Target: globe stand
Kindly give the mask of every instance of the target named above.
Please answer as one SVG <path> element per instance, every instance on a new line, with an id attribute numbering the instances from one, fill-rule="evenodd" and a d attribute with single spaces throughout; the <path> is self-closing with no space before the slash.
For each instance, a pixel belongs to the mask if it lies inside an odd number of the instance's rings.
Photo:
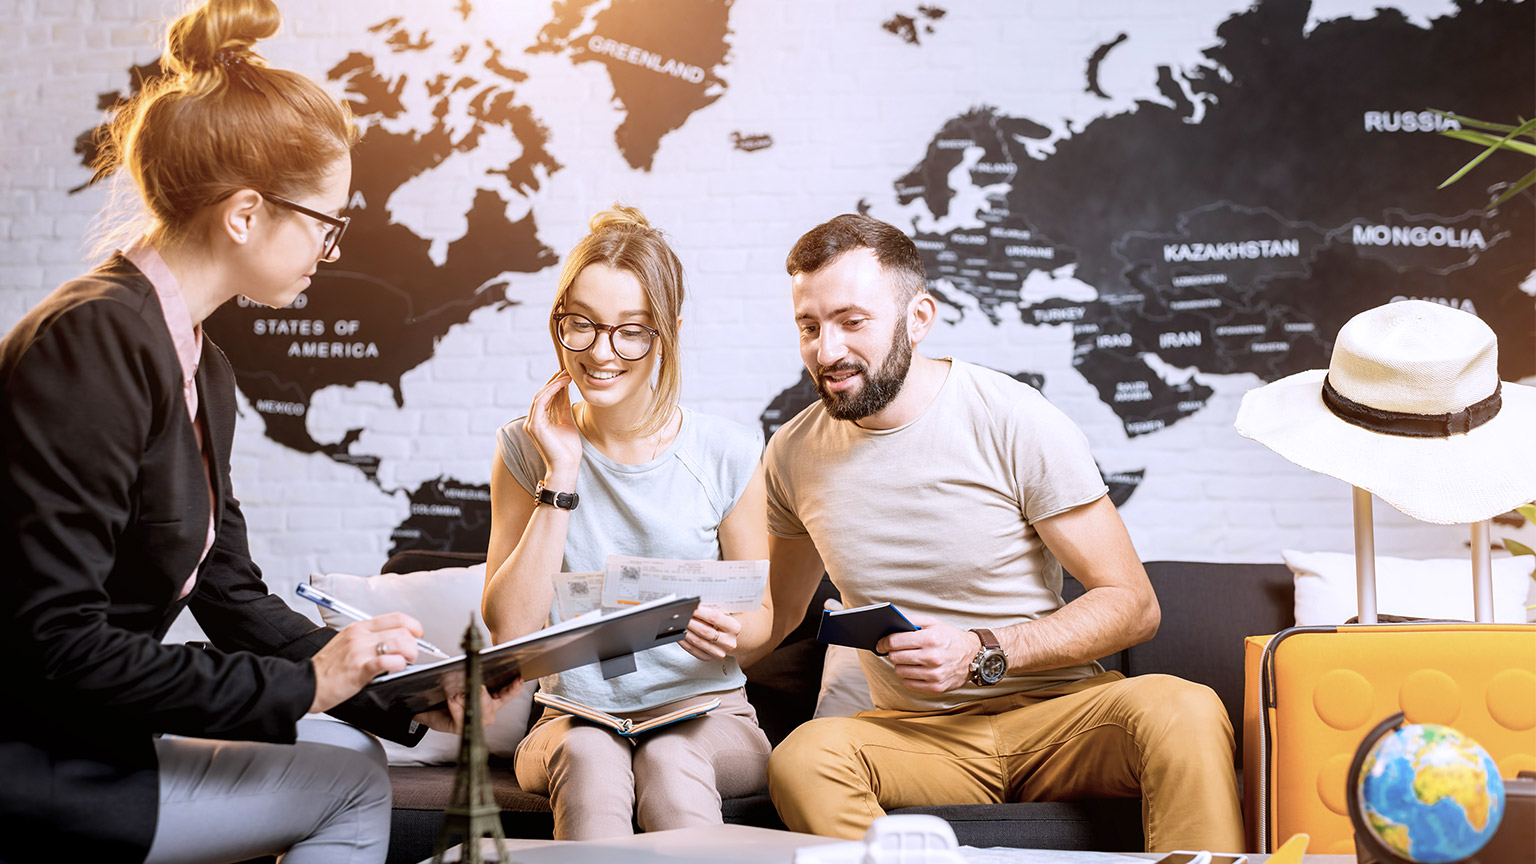
<path id="1" fill-rule="evenodd" d="M 1401 711 L 1390 716 L 1375 726 L 1364 736 L 1353 757 L 1347 773 L 1346 795 L 1348 814 L 1353 827 L 1357 864 L 1414 864 L 1395 853 L 1376 839 L 1366 823 L 1359 798 L 1360 778 L 1364 763 L 1374 744 L 1383 736 L 1401 726 L 1405 720 L 1405 716 Z"/>
<path id="2" fill-rule="evenodd" d="M 1473 855 L 1446 864 L 1525 864 L 1530 861 L 1532 820 L 1514 814 L 1516 807 L 1536 816 L 1536 776 L 1522 771 L 1522 777 L 1529 776 L 1524 787 L 1505 782 L 1505 810 L 1493 837 Z M 1379 841 L 1366 822 L 1361 801 L 1361 777 L 1365 761 L 1380 739 L 1404 725 L 1406 718 L 1401 711 L 1386 718 L 1366 733 L 1356 750 L 1347 773 L 1346 798 L 1348 812 L 1353 828 L 1357 864 L 1416 864 Z M 1511 789 L 1523 789 L 1512 794 Z"/>

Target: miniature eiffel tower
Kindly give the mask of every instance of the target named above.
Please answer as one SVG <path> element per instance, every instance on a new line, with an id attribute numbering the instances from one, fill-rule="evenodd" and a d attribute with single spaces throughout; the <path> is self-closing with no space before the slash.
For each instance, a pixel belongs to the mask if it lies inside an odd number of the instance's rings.
<path id="1" fill-rule="evenodd" d="M 463 728 L 451 799 L 446 809 L 432 864 L 442 864 L 445 852 L 456 836 L 462 840 L 459 864 L 483 864 L 480 838 L 488 835 L 494 837 L 496 844 L 496 862 L 509 862 L 498 806 L 495 802 L 488 779 L 488 753 L 480 717 L 480 699 L 483 683 L 479 652 L 484 645 L 472 615 L 462 643 L 466 658 Z"/>

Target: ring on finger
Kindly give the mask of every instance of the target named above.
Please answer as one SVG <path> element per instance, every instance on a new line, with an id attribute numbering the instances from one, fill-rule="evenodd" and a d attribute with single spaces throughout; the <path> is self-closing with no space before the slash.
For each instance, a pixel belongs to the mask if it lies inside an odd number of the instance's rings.
<path id="1" fill-rule="evenodd" d="M 718 642 L 719 636 L 720 635 L 719 631 L 714 631 L 711 636 L 710 642 L 714 643 Z"/>
<path id="2" fill-rule="evenodd" d="M 382 656 L 390 653 L 390 649 L 388 643 L 384 641 L 380 641 L 376 646 L 375 650 L 377 655 Z"/>

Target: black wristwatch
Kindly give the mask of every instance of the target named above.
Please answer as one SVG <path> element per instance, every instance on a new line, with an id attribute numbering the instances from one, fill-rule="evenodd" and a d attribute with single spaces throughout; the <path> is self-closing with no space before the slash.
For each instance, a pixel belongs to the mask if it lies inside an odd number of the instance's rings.
<path id="1" fill-rule="evenodd" d="M 972 683 L 983 686 L 995 685 L 1005 677 L 1008 667 L 1008 661 L 1006 655 L 994 634 L 989 629 L 973 629 L 980 639 L 982 648 L 971 663 L 970 679 Z"/>
<path id="2" fill-rule="evenodd" d="M 540 481 L 534 496 L 538 503 L 546 504 L 569 511 L 576 509 L 579 502 L 579 495 L 574 492 L 557 492 L 548 488 Z"/>

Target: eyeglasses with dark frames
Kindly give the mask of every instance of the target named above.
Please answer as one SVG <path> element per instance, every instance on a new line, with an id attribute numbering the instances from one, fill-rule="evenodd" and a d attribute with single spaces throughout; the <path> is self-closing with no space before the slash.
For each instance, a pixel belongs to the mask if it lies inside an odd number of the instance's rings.
<path id="1" fill-rule="evenodd" d="M 338 217 L 320 212 L 273 194 L 263 194 L 264 198 L 274 204 L 317 220 L 329 226 L 323 238 L 322 253 L 319 260 L 329 261 L 333 260 L 342 237 L 350 223 L 350 217 Z"/>
<path id="2" fill-rule="evenodd" d="M 598 324 L 586 316 L 576 313 L 564 313 L 553 316 L 557 338 L 562 346 L 574 352 L 583 352 L 593 347 L 600 332 L 608 332 L 613 353 L 622 359 L 631 362 L 641 360 L 650 352 L 659 331 L 645 325 L 633 322 L 611 325 Z"/>

